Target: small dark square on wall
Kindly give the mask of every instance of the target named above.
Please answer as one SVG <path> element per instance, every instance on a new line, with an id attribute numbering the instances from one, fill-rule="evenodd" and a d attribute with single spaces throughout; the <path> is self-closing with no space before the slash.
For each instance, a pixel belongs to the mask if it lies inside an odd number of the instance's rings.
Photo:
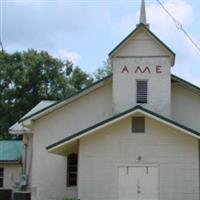
<path id="1" fill-rule="evenodd" d="M 141 117 L 139 116 L 137 117 L 132 117 L 132 132 L 135 133 L 145 133 L 145 117 Z"/>

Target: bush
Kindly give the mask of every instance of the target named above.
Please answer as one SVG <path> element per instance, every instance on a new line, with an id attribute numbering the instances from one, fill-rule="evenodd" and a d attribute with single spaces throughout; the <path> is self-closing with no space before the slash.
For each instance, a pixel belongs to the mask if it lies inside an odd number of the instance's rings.
<path id="1" fill-rule="evenodd" d="M 81 199 L 73 198 L 66 198 L 64 199 L 62 200 L 79 200 Z"/>

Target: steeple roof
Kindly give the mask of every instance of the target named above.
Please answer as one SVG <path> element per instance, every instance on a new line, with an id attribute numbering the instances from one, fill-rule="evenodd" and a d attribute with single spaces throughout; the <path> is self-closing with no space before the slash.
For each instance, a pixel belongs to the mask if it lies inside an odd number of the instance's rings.
<path id="1" fill-rule="evenodd" d="M 123 40 L 109 53 L 109 57 L 111 58 L 115 56 L 118 51 L 127 44 L 128 41 L 132 38 L 142 29 L 152 37 L 156 41 L 169 52 L 169 54 L 171 61 L 171 66 L 173 66 L 175 62 L 175 53 L 156 36 L 149 28 L 149 24 L 147 22 L 146 17 L 145 0 L 141 0 L 140 16 L 139 23 L 135 29 Z"/>
<path id="2" fill-rule="evenodd" d="M 146 15 L 145 4 L 145 0 L 141 0 L 141 5 L 140 14 L 140 18 L 139 22 L 145 24 L 143 25 L 148 25 L 146 21 Z"/>

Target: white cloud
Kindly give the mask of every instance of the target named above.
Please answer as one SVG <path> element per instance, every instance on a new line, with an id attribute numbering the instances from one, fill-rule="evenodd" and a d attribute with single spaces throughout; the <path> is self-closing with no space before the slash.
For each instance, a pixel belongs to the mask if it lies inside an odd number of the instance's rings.
<path id="1" fill-rule="evenodd" d="M 67 51 L 66 49 L 59 49 L 55 55 L 59 58 L 63 60 L 68 60 L 74 63 L 77 63 L 79 61 L 80 57 L 80 55 L 78 53 L 74 52 Z"/>
<path id="2" fill-rule="evenodd" d="M 177 29 L 176 24 L 173 20 L 163 9 L 160 5 L 151 5 L 147 7 L 147 14 L 148 22 L 150 23 L 150 27 L 159 35 L 167 41 L 170 45 L 177 50 L 182 54 L 188 53 L 186 54 L 196 55 L 196 49 L 184 34 L 182 31 Z M 169 1 L 163 4 L 164 6 L 171 15 L 177 20 L 178 24 L 183 24 L 181 25 L 185 28 L 183 29 L 189 30 L 190 25 L 192 24 L 193 18 L 193 12 L 192 7 L 189 3 L 182 1 L 184 2 L 173 2 Z M 194 37 L 191 33 L 188 33 L 193 39 Z M 198 41 L 197 37 L 195 40 Z"/>
<path id="3" fill-rule="evenodd" d="M 160 5 L 154 3 L 154 4 L 147 6 L 146 5 L 147 21 L 150 25 L 151 30 L 154 30 L 160 34 L 165 36 L 164 38 L 173 32 L 176 28 L 173 22 L 173 21 Z M 192 6 L 186 2 L 174 2 L 168 1 L 162 5 L 173 15 L 178 22 L 184 25 L 186 25 L 190 24 L 193 18 L 193 15 Z M 139 17 L 140 11 L 138 11 L 134 16 L 132 12 L 126 15 L 125 15 L 117 22 L 116 27 L 114 30 L 114 32 L 121 35 L 122 36 L 126 36 L 135 26 L 139 21 Z M 117 32 L 116 30 L 121 30 Z"/>
<path id="4" fill-rule="evenodd" d="M 154 26 L 158 27 L 163 30 L 163 28 L 166 30 L 173 26 L 174 28 L 174 25 L 173 21 L 168 14 L 164 10 L 160 5 L 156 5 L 154 4 L 147 7 L 147 18 L 149 23 Z M 169 12 L 178 22 L 186 25 L 187 24 L 191 22 L 192 16 L 192 6 L 186 2 L 173 2 L 169 1 L 163 4 L 163 5 Z"/>
<path id="5" fill-rule="evenodd" d="M 57 35 L 61 34 L 65 34 L 66 37 L 70 37 L 72 35 L 82 35 L 87 33 L 93 31 L 94 27 L 98 28 L 109 22 L 109 13 L 106 7 L 102 5 L 97 5 L 93 3 L 87 5 L 83 2 L 63 1 L 58 2 L 54 1 L 28 1 L 24 2 L 16 1 L 4 1 L 2 9 L 2 24 L 3 39 L 6 46 L 22 44 L 27 47 L 30 48 L 37 46 L 37 48 L 50 48 L 55 47 L 59 39 Z"/>
<path id="6" fill-rule="evenodd" d="M 199 66 L 200 61 L 199 56 L 199 52 L 195 46 L 191 42 L 182 31 L 178 30 L 173 21 L 160 5 L 151 5 L 147 7 L 147 17 L 151 27 L 161 39 L 164 39 L 165 43 L 171 47 L 177 54 L 176 60 L 176 64 L 173 70 L 174 73 L 191 82 L 195 84 L 200 85 L 199 76 L 200 71 L 197 66 Z M 192 23 L 194 19 L 192 6 L 188 3 L 183 1 L 184 2 L 169 2 L 164 3 L 163 5 L 184 28 L 194 41 L 199 45 L 199 37 L 190 32 L 192 27 Z"/>
<path id="7" fill-rule="evenodd" d="M 177 54 L 176 59 L 176 65 L 173 69 L 174 73 L 196 84 L 200 85 L 199 77 L 200 69 L 198 69 L 199 63 L 200 63 L 199 52 L 184 34 L 184 33 L 177 29 L 173 21 L 167 13 L 163 9 L 159 4 L 151 4 L 146 7 L 147 21 L 150 25 L 150 29 L 162 40 Z M 197 44 L 200 44 L 200 40 L 199 36 L 194 34 L 190 32 L 194 19 L 194 15 L 192 7 L 188 2 L 184 1 L 166 1 L 163 5 L 173 16 L 178 22 L 182 24 L 184 28 Z M 136 15 L 128 14 L 122 17 L 118 22 L 117 27 L 120 32 L 121 37 L 125 37 L 133 28 L 133 23 L 138 23 L 139 19 L 139 10 Z"/>

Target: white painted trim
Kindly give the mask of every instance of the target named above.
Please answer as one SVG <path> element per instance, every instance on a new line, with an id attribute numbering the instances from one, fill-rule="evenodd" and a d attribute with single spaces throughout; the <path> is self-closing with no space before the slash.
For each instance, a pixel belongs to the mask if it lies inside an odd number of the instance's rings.
<path id="1" fill-rule="evenodd" d="M 156 120 L 169 126 L 187 134 L 194 137 L 198 139 L 200 139 L 200 136 L 196 136 L 198 135 L 191 133 L 193 132 L 188 131 L 183 128 L 177 126 L 160 118 L 155 116 L 140 109 L 137 109 L 127 114 L 123 115 L 120 117 L 110 121 L 110 122 L 103 124 L 80 135 L 76 137 L 62 143 L 56 146 L 49 149 L 48 150 L 50 153 L 62 146 L 72 142 L 86 136 L 99 130 L 115 123 L 125 118 L 133 115 L 134 114 L 139 112 L 140 113 L 144 114 L 144 115 Z"/>
<path id="2" fill-rule="evenodd" d="M 31 130 L 23 130 L 25 131 L 21 130 L 9 130 L 9 134 L 12 135 L 22 135 L 26 133 L 29 134 L 33 133 L 33 131 Z"/>
<path id="3" fill-rule="evenodd" d="M 198 139 L 200 139 L 200 136 L 198 136 L 195 134 L 191 132 L 186 130 L 186 129 L 179 127 L 171 123 L 159 118 L 160 117 L 157 117 L 143 111 L 140 112 L 147 116 L 163 123 L 167 125 L 180 131 L 185 133 Z"/>
<path id="4" fill-rule="evenodd" d="M 113 124 L 114 123 L 120 121 L 120 120 L 129 116 L 130 116 L 136 112 L 138 112 L 137 110 L 135 111 L 130 113 L 122 116 L 113 120 L 111 120 L 111 121 L 100 126 L 90 130 L 86 132 L 85 133 L 78 136 L 61 144 L 57 145 L 57 146 L 52 148 L 47 151 L 50 152 L 55 149 L 59 148 L 59 147 L 72 142 L 83 137 L 88 135 L 93 132 L 97 131 L 103 128 Z"/>
<path id="5" fill-rule="evenodd" d="M 117 165 L 118 169 L 120 167 L 159 167 L 159 164 L 157 163 L 149 163 L 143 162 L 145 163 L 129 163 L 119 164 Z"/>

